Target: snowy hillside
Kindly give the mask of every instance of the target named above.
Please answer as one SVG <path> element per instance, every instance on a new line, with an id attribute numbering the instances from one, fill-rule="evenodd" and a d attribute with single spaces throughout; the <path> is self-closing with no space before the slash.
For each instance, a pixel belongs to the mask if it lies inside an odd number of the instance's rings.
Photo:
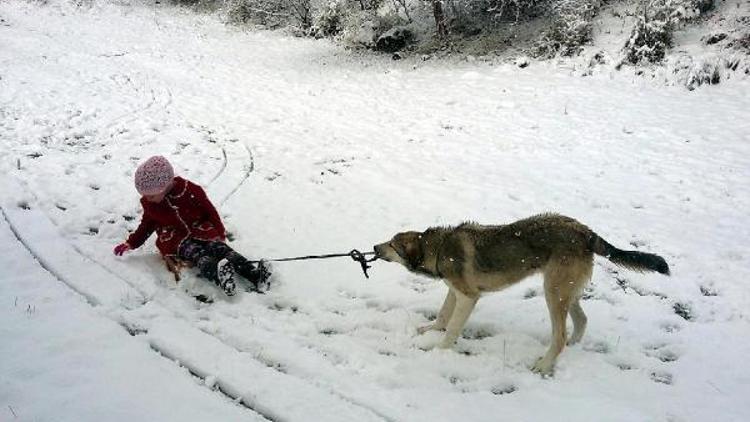
<path id="1" fill-rule="evenodd" d="M 39 421 L 224 420 L 323 421 L 667 421 L 750 421 L 750 338 L 750 254 L 750 80 L 737 78 L 692 91 L 609 70 L 582 77 L 565 65 L 538 62 L 528 67 L 364 57 L 324 40 L 297 39 L 270 32 L 248 32 L 225 26 L 218 18 L 164 6 L 97 3 L 90 8 L 9 0 L 0 2 L 0 334 L 0 420 Z M 398 265 L 376 260 L 366 280 L 357 264 L 346 258 L 276 264 L 274 287 L 265 295 L 241 292 L 231 299 L 192 273 L 176 284 L 152 244 L 119 258 L 111 249 L 137 226 L 141 212 L 132 177 L 138 162 L 157 153 L 169 157 L 180 174 L 204 186 L 232 234 L 232 247 L 257 259 L 366 250 L 399 231 L 466 221 L 499 224 L 549 210 L 578 218 L 616 246 L 662 254 L 670 264 L 672 277 L 628 272 L 599 257 L 582 305 L 590 319 L 583 343 L 563 350 L 552 378 L 542 378 L 528 369 L 549 345 L 549 320 L 539 276 L 481 299 L 454 349 L 423 351 L 439 341 L 440 332 L 418 336 L 415 329 L 435 316 L 447 289 L 443 283 L 411 274 Z"/>

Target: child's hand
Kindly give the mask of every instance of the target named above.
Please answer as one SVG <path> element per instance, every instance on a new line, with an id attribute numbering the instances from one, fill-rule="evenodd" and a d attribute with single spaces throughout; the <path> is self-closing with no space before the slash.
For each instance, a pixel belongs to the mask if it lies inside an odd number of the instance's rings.
<path id="1" fill-rule="evenodd" d="M 131 248 L 129 244 L 125 243 L 121 243 L 114 248 L 114 254 L 118 256 L 122 256 L 125 252 L 130 250 Z"/>

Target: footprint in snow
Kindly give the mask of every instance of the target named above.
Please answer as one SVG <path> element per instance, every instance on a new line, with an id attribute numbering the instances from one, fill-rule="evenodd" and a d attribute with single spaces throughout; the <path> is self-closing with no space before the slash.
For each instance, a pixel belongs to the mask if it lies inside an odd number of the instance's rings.
<path id="1" fill-rule="evenodd" d="M 461 332 L 461 337 L 468 340 L 480 340 L 494 336 L 496 334 L 488 327 L 467 327 Z"/>
<path id="2" fill-rule="evenodd" d="M 644 349 L 644 354 L 649 357 L 656 358 L 663 362 L 667 363 L 676 361 L 680 358 L 679 354 L 670 348 L 668 344 L 655 344 L 653 345 L 647 345 Z"/>
<path id="3" fill-rule="evenodd" d="M 513 393 L 517 391 L 517 387 L 515 385 L 511 384 L 502 384 L 504 385 L 499 385 L 495 386 L 490 389 L 490 392 L 495 395 L 504 395 Z"/>
<path id="4" fill-rule="evenodd" d="M 653 382 L 669 385 L 673 385 L 673 378 L 672 374 L 664 371 L 655 371 L 650 374 L 650 378 Z"/>
<path id="5" fill-rule="evenodd" d="M 669 333 L 675 333 L 680 331 L 682 327 L 680 325 L 673 323 L 662 323 L 660 327 L 664 332 Z"/>
<path id="6" fill-rule="evenodd" d="M 693 309 L 689 304 L 682 302 L 675 302 L 673 305 L 673 309 L 676 314 L 687 321 L 692 321 L 696 318 Z"/>
<path id="7" fill-rule="evenodd" d="M 608 343 L 600 341 L 591 343 L 587 343 L 583 345 L 583 350 L 596 353 L 605 354 L 610 353 L 611 349 Z"/>
<path id="8" fill-rule="evenodd" d="M 713 286 L 702 285 L 701 287 L 700 285 L 700 290 L 702 295 L 708 297 L 713 297 L 718 296 L 718 293 Z"/>
<path id="9" fill-rule="evenodd" d="M 336 335 L 341 333 L 337 330 L 332 328 L 327 328 L 320 330 L 319 333 L 326 336 L 331 336 Z"/>

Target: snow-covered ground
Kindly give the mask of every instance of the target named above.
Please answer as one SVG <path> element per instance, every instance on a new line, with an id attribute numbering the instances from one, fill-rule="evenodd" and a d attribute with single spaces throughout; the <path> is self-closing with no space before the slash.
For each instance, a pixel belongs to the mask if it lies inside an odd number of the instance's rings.
<path id="1" fill-rule="evenodd" d="M 750 82 L 739 79 L 690 92 L 680 87 L 658 87 L 615 72 L 576 77 L 564 66 L 535 64 L 527 68 L 382 59 L 355 55 L 327 42 L 231 29 L 214 18 L 163 7 L 98 5 L 80 10 L 54 3 L 47 8 L 12 0 L 0 2 L 0 269 L 0 420 L 57 421 L 131 420 L 420 421 L 487 420 L 661 421 L 750 420 L 750 338 L 750 217 Z M 266 296 L 242 292 L 231 300 L 193 275 L 176 284 L 151 245 L 117 259 L 110 249 L 137 226 L 140 209 L 131 176 L 138 162 L 156 153 L 168 156 L 182 175 L 205 186 L 233 235 L 232 247 L 258 259 L 369 249 L 398 231 L 471 220 L 498 224 L 547 210 L 580 218 L 615 246 L 661 253 L 671 265 L 673 277 L 626 272 L 599 258 L 583 306 L 590 318 L 584 342 L 562 352 L 554 378 L 543 379 L 528 370 L 549 343 L 549 323 L 538 277 L 482 299 L 453 351 L 420 350 L 439 341 L 440 332 L 417 337 L 415 328 L 434 316 L 446 291 L 444 284 L 410 274 L 395 264 L 376 262 L 365 280 L 357 264 L 345 259 L 276 264 L 274 286 Z M 196 301 L 200 293 L 214 303 Z"/>

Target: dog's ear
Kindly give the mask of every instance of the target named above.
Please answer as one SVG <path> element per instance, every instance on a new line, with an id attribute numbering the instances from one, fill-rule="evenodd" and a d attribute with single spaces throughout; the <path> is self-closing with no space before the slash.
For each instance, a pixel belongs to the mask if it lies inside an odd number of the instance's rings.
<path id="1" fill-rule="evenodd" d="M 416 232 L 407 232 L 402 234 L 401 238 L 399 241 L 403 248 L 403 258 L 408 262 L 409 269 L 413 270 L 422 266 L 424 259 L 424 249 L 422 243 L 422 233 Z"/>

